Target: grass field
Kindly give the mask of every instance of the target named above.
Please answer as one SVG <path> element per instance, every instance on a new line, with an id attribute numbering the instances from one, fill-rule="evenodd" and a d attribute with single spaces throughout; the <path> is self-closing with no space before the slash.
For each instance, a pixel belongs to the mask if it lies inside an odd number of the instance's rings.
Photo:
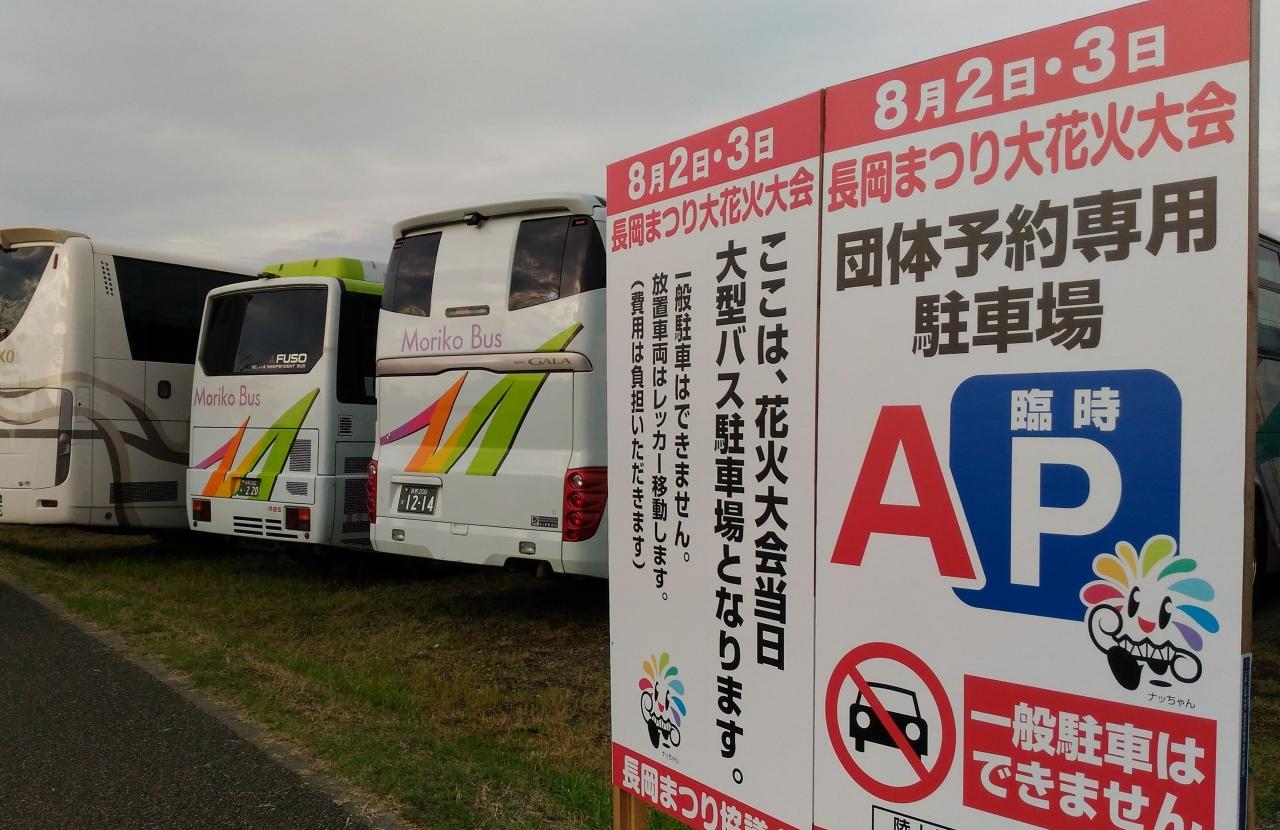
<path id="1" fill-rule="evenodd" d="M 499 571 L 433 567 L 403 559 L 332 568 L 303 566 L 280 554 L 152 541 L 149 537 L 95 534 L 67 528 L 8 528 L 0 531 L 0 568 L 54 597 L 83 619 L 120 634 L 131 649 L 152 657 L 316 759 L 319 766 L 390 805 L 408 820 L 430 828 L 598 828 L 610 824 L 607 589 L 602 581 L 540 581 Z M 1280 827 L 1280 603 L 1272 603 L 1257 618 L 1253 757 L 1262 827 Z"/>
<path id="2" fill-rule="evenodd" d="M 1254 618 L 1254 645 L 1251 763 L 1255 776 L 1259 827 L 1268 830 L 1280 830 L 1280 595 L 1280 586 L 1273 586 L 1270 591 L 1270 601 L 1262 604 Z"/>

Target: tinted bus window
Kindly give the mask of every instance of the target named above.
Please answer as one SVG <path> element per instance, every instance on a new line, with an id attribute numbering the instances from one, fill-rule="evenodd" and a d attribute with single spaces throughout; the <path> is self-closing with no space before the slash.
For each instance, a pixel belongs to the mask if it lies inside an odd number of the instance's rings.
<path id="1" fill-rule="evenodd" d="M 430 305 L 438 252 L 442 235 L 438 232 L 429 234 L 408 237 L 395 243 L 388 266 L 382 307 L 393 312 L 423 316 L 430 316 Z"/>
<path id="2" fill-rule="evenodd" d="M 319 360 L 323 350 L 326 314 L 326 289 L 318 287 L 245 292 L 216 297 L 211 304 L 200 360 L 206 375 L 305 373 Z"/>
<path id="3" fill-rule="evenodd" d="M 1260 354 L 1271 359 L 1280 359 L 1280 292 L 1280 254 L 1275 250 L 1260 243 L 1257 247 L 1259 289 L 1258 293 L 1257 348 Z"/>
<path id="4" fill-rule="evenodd" d="M 1259 280 L 1266 281 L 1280 287 L 1280 252 L 1265 245 L 1259 245 L 1257 249 L 1258 267 L 1258 274 Z"/>
<path id="5" fill-rule="evenodd" d="M 53 251 L 53 246 L 34 246 L 13 249 L 9 251 L 0 251 L 0 340 L 5 339 L 17 326 L 39 282 Z"/>
<path id="6" fill-rule="evenodd" d="M 522 221 L 518 232 L 512 266 L 508 310 L 517 310 L 603 287 L 605 283 L 605 253 L 603 243 L 593 221 L 587 216 L 564 216 Z"/>
<path id="7" fill-rule="evenodd" d="M 1260 354 L 1271 359 L 1280 359 L 1280 293 L 1261 285 L 1258 295 L 1258 318 L 1257 347 Z"/>
<path id="8" fill-rule="evenodd" d="M 342 403 L 375 404 L 374 388 L 375 378 L 377 323 L 380 298 L 376 295 L 348 292 L 344 292 L 341 299 L 338 352 L 337 379 L 337 398 Z"/>
<path id="9" fill-rule="evenodd" d="M 512 265 L 508 310 L 516 310 L 558 299 L 560 295 L 561 275 L 569 217 L 550 218 L 522 221 L 518 231 Z"/>
<path id="10" fill-rule="evenodd" d="M 134 360 L 193 364 L 205 296 L 211 288 L 242 280 L 244 276 L 211 270 L 116 256 L 114 260 L 130 353 Z"/>
<path id="11" fill-rule="evenodd" d="M 588 216 L 572 217 L 568 230 L 564 255 L 560 295 L 567 296 L 606 287 L 605 249 L 595 223 Z"/>

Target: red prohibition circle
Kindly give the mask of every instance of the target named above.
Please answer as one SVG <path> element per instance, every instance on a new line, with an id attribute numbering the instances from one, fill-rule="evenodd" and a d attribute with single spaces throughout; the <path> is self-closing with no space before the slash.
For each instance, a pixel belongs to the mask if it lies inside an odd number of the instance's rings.
<path id="1" fill-rule="evenodd" d="M 915 654 L 898 645 L 884 642 L 873 642 L 856 647 L 839 660 L 831 673 L 826 692 L 824 709 L 828 733 L 833 750 L 850 777 L 871 795 L 895 803 L 909 803 L 921 800 L 936 791 L 949 772 L 956 748 L 956 732 L 955 719 L 949 699 L 937 675 Z M 916 783 L 904 785 L 892 785 L 880 782 L 860 767 L 848 749 L 839 723 L 838 700 L 841 687 L 846 678 L 861 677 L 858 665 L 872 659 L 887 659 L 901 664 L 922 680 L 933 699 L 941 720 L 941 738 L 937 759 L 931 769 L 927 767 Z"/>

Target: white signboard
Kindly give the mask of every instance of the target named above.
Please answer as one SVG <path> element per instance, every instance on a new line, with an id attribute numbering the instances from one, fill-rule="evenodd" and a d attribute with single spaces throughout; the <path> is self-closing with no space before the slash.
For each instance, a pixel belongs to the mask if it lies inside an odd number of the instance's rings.
<path id="1" fill-rule="evenodd" d="M 1241 820 L 1241 589 L 1246 436 L 1250 156 L 1249 3 L 1239 0 L 1140 4 L 831 88 L 826 98 L 818 402 L 814 825 L 820 828 L 1012 828 L 1182 830 L 1238 827 Z"/>
<path id="2" fill-rule="evenodd" d="M 689 825 L 710 830 L 770 830 L 811 827 L 813 583 L 813 471 L 819 178 L 820 95 L 814 94 L 616 163 L 609 168 L 609 436 L 611 651 L 614 784 Z"/>

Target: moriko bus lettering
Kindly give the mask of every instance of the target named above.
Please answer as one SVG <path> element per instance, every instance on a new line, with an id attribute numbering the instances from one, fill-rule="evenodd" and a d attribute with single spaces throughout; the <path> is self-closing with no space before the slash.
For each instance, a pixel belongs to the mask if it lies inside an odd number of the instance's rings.
<path id="1" fill-rule="evenodd" d="M 503 344 L 503 336 L 501 332 L 487 332 L 478 324 L 472 324 L 466 336 L 455 332 L 450 332 L 446 325 L 433 332 L 424 333 L 416 329 L 402 333 L 401 352 L 460 352 L 468 349 L 492 349 L 501 348 Z"/>
<path id="2" fill-rule="evenodd" d="M 242 384 L 238 389 L 230 387 L 222 386 L 212 390 L 201 388 L 196 389 L 194 395 L 195 406 L 214 407 L 259 406 L 261 402 L 261 393 L 250 391 L 248 387 Z"/>
<path id="3" fill-rule="evenodd" d="M 423 430 L 423 435 L 418 448 L 405 468 L 407 472 L 448 473 L 472 445 L 481 431 L 488 424 L 474 458 L 465 473 L 469 475 L 495 475 L 510 452 L 520 427 L 547 377 L 547 372 L 506 374 L 464 415 L 447 439 L 440 443 L 457 397 L 469 374 L 464 373 L 439 398 L 408 421 L 379 438 L 379 445 L 386 445 Z M 582 323 L 576 323 L 538 347 L 537 352 L 562 352 L 583 328 Z"/>

